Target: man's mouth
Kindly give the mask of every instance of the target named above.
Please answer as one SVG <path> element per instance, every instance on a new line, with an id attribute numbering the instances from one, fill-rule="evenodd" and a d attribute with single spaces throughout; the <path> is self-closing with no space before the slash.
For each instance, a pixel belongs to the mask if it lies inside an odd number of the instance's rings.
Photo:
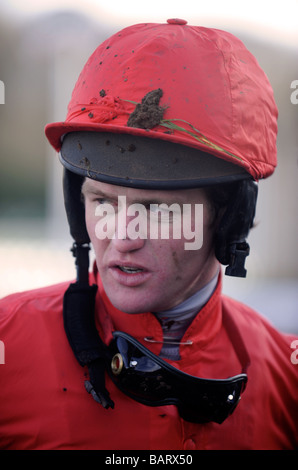
<path id="1" fill-rule="evenodd" d="M 126 266 L 122 266 L 118 265 L 117 268 L 121 270 L 123 272 L 129 274 L 133 274 L 143 272 L 144 270 L 140 268 L 136 267 Z"/>
<path id="2" fill-rule="evenodd" d="M 135 287 L 140 285 L 146 282 L 150 279 L 152 275 L 152 271 L 140 265 L 131 263 L 127 261 L 122 261 L 118 260 L 110 263 L 109 267 L 109 271 L 112 277 L 118 284 L 123 285 L 129 287 Z"/>

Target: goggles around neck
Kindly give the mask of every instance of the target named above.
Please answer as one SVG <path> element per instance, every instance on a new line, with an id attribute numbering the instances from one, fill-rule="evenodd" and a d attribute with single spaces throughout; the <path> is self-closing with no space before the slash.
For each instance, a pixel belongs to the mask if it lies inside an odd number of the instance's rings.
<path id="1" fill-rule="evenodd" d="M 126 333 L 117 331 L 113 333 L 113 340 L 110 345 L 110 349 L 113 355 L 109 372 L 113 381 L 121 391 L 136 401 L 149 406 L 176 405 L 180 415 L 186 421 L 197 423 L 206 423 L 212 421 L 221 424 L 235 409 L 247 384 L 247 376 L 244 372 L 231 378 L 223 379 L 209 379 L 194 377 L 175 368 L 159 357 L 154 354 L 134 338 Z"/>
<path id="2" fill-rule="evenodd" d="M 181 417 L 186 421 L 198 423 L 214 422 L 221 423 L 234 411 L 246 386 L 247 380 L 246 372 L 250 362 L 249 356 L 244 342 L 232 315 L 223 308 L 222 315 L 223 325 L 242 367 L 242 373 L 226 379 L 209 379 L 194 377 L 177 369 L 159 357 L 155 355 L 134 338 L 126 333 L 117 331 L 113 333 L 113 339 L 109 346 L 105 345 L 98 334 L 94 319 L 94 309 L 97 285 L 90 286 L 79 281 L 70 285 L 64 295 L 63 308 L 64 328 L 71 347 L 77 360 L 82 367 L 87 366 L 89 371 L 89 380 L 85 380 L 85 387 L 95 400 L 105 408 L 114 408 L 114 403 L 105 387 L 105 371 L 107 371 L 118 388 L 124 393 L 138 402 L 149 406 L 176 405 Z"/>

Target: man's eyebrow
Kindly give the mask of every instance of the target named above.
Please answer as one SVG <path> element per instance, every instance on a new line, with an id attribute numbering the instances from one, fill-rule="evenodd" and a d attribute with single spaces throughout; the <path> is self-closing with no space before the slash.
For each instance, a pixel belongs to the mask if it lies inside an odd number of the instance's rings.
<path id="1" fill-rule="evenodd" d="M 150 196 L 150 195 L 146 196 L 142 195 L 140 197 L 136 196 L 133 197 L 133 200 L 130 201 L 130 204 L 140 204 L 146 207 L 153 205 L 158 205 L 165 204 L 169 206 L 173 204 L 177 204 L 181 205 L 180 199 L 178 198 L 173 201 L 166 197 L 164 198 L 160 196 L 158 198 L 154 195 Z M 83 195 L 87 194 L 91 194 L 95 195 L 104 199 L 113 199 L 119 197 L 126 196 L 119 194 L 117 196 L 107 193 L 103 190 L 93 186 L 85 182 L 84 182 L 82 186 L 82 190 L 81 191 Z"/>
<path id="2" fill-rule="evenodd" d="M 145 206 L 154 205 L 158 205 L 165 204 L 169 206 L 170 206 L 173 204 L 178 203 L 179 205 L 179 202 L 175 200 L 176 201 L 171 201 L 163 199 L 164 198 L 160 199 L 152 197 L 153 198 L 147 197 L 149 198 L 141 198 L 137 200 L 137 203 L 141 204 Z"/>

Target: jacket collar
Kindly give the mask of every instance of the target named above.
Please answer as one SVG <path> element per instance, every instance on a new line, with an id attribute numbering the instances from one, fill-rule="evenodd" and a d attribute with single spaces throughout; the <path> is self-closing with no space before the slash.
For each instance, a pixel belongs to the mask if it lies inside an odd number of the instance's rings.
<path id="1" fill-rule="evenodd" d="M 94 271 L 94 280 L 98 286 L 98 293 L 96 301 L 96 316 L 97 326 L 103 339 L 106 344 L 110 343 L 113 331 L 122 331 L 128 333 L 149 349 L 155 354 L 159 354 L 162 346 L 163 338 L 163 334 L 161 326 L 155 315 L 149 312 L 137 314 L 129 314 L 121 311 L 114 307 L 105 292 L 100 278 L 95 266 Z M 195 352 L 204 348 L 213 340 L 221 328 L 222 324 L 221 296 L 222 284 L 222 275 L 220 271 L 218 283 L 216 288 L 213 294 L 209 300 L 194 319 L 183 336 L 180 346 L 180 352 L 181 360 L 189 356 L 190 348 L 192 356 Z"/>

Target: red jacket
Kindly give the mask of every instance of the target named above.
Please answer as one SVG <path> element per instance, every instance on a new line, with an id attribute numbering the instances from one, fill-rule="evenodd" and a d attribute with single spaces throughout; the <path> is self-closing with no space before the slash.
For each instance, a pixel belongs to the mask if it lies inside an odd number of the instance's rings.
<path id="1" fill-rule="evenodd" d="M 266 321 L 249 308 L 221 295 L 221 282 L 212 297 L 187 330 L 183 340 L 192 339 L 193 345 L 184 345 L 180 347 L 181 360 L 171 364 L 193 375 L 212 378 L 224 378 L 241 372 L 240 364 L 222 323 L 222 312 L 226 310 L 235 318 L 250 354 L 251 364 L 248 370 L 248 385 L 235 412 L 223 423 L 195 424 L 183 421 L 179 416 L 175 406 L 149 407 L 138 403 L 118 391 L 108 377 L 106 383 L 116 408 L 105 410 L 84 389 L 86 371 L 77 362 L 69 345 L 63 328 L 62 311 L 62 299 L 68 283 L 9 296 L 0 302 L 0 339 L 5 345 L 5 364 L 0 364 L 0 449 L 103 449 L 107 450 L 140 449 L 154 450 L 209 449 L 293 449 L 298 447 L 298 410 L 297 401 L 298 379 L 298 364 L 291 360 L 292 351 L 291 344 L 295 338 L 279 333 Z M 153 314 L 126 314 L 115 309 L 108 300 L 98 279 L 99 289 L 97 297 L 96 314 L 101 335 L 106 342 L 110 341 L 112 330 L 120 330 L 129 333 L 148 347 L 143 338 L 150 335 L 157 340 L 162 340 L 162 329 Z M 158 354 L 160 344 L 152 344 L 149 349 Z"/>

